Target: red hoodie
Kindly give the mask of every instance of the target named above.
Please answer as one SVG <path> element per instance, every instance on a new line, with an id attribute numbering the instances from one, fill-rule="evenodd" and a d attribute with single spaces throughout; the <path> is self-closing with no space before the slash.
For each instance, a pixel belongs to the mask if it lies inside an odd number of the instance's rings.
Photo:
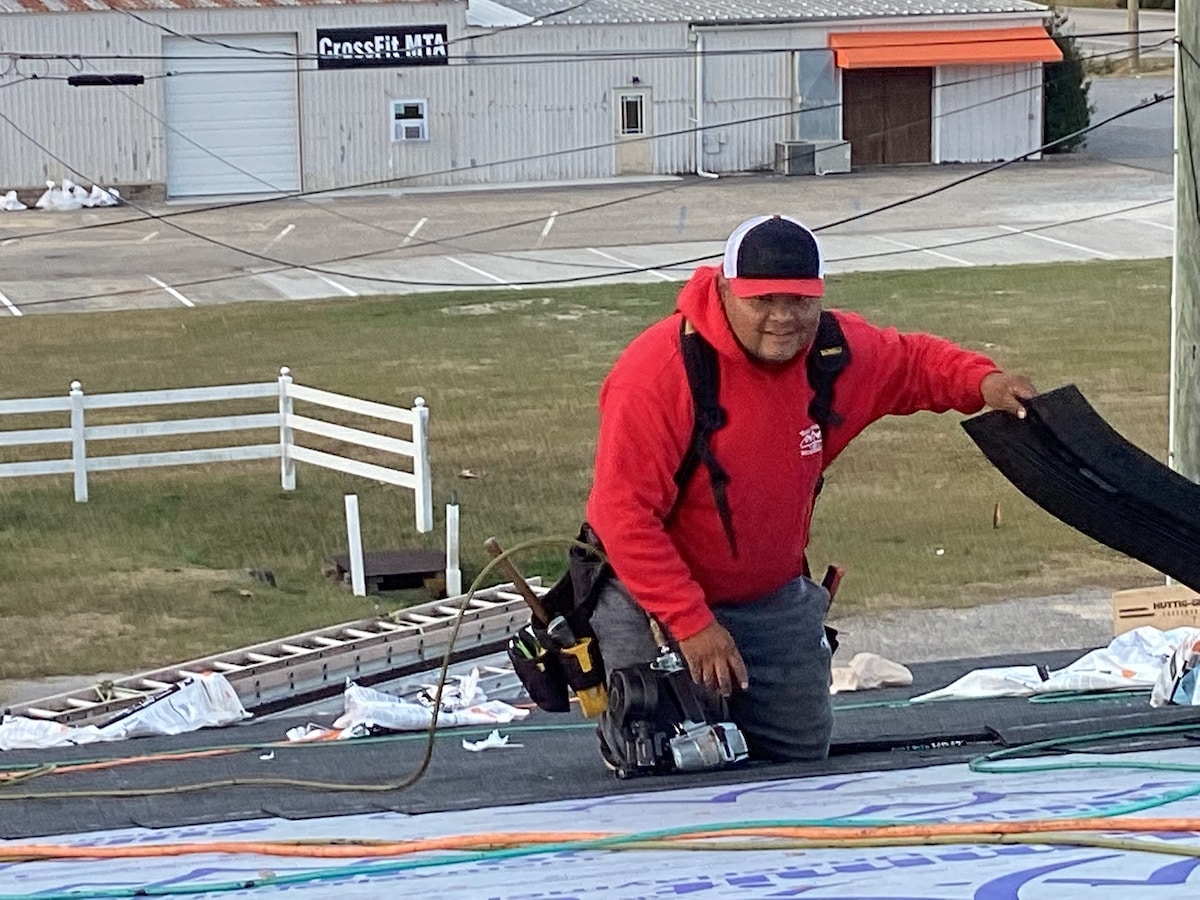
<path id="1" fill-rule="evenodd" d="M 750 601 L 774 591 L 801 574 L 818 477 L 854 436 L 883 415 L 954 409 L 969 414 L 982 409 L 981 380 L 998 368 L 991 360 L 935 336 L 878 328 L 855 314 L 837 311 L 851 358 L 836 382 L 833 407 L 844 421 L 821 434 L 807 412 L 813 393 L 808 383 L 804 353 L 782 366 L 754 362 L 742 349 L 727 322 L 716 287 L 717 267 L 700 267 L 681 291 L 675 314 L 651 326 L 628 345 L 605 380 L 600 393 L 600 422 L 594 480 L 586 514 L 622 582 L 641 606 L 667 626 L 677 640 L 687 639 L 714 621 L 709 605 Z M 690 443 L 693 420 L 692 400 L 680 351 L 681 315 L 687 317 L 717 352 L 720 375 L 719 399 L 728 423 L 711 437 L 712 452 L 731 477 L 726 489 L 739 551 L 734 559 L 718 514 L 706 468 L 699 466 L 667 527 L 663 521 L 678 499 L 673 477 Z"/>

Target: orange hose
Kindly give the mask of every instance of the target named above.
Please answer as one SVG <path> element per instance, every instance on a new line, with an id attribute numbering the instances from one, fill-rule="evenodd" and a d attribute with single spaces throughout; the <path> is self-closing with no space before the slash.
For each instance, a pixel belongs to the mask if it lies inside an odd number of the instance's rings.
<path id="1" fill-rule="evenodd" d="M 553 834 L 529 833 L 454 836 L 390 843 L 357 844 L 343 841 L 327 844 L 303 844 L 280 842 L 193 842 L 152 846 L 106 847 L 75 847 L 64 845 L 0 845 L 0 858 L 48 859 L 72 857 L 95 859 L 145 858 L 206 853 L 250 854 L 293 857 L 334 858 L 391 857 L 435 850 L 459 850 L 500 849 L 530 844 L 596 840 L 616 836 L 612 832 L 566 832 Z"/>
<path id="2" fill-rule="evenodd" d="M 0 845 L 0 857 L 31 859 L 68 858 L 109 859 L 172 856 L 202 853 L 248 854 L 310 858 L 337 858 L 390 857 L 433 851 L 498 849 L 516 846 L 599 840 L 624 837 L 618 832 L 516 832 L 450 836 L 390 843 L 356 843 L 339 839 L 325 844 L 286 842 L 195 842 L 149 846 L 109 847 L 76 847 L 61 845 Z M 936 823 L 889 826 L 783 826 L 706 830 L 678 834 L 665 839 L 680 841 L 721 837 L 762 837 L 819 840 L 861 841 L 892 838 L 963 837 L 1060 832 L 1108 832 L 1159 833 L 1200 832 L 1200 818 L 1079 818 L 1006 822 L 970 823 Z"/>

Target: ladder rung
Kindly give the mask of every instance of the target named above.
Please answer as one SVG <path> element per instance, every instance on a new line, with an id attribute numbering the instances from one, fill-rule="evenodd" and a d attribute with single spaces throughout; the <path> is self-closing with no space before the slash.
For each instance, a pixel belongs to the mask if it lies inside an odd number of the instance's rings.
<path id="1" fill-rule="evenodd" d="M 416 613 L 407 613 L 405 617 L 418 624 L 423 625 L 445 622 L 445 618 L 429 616 Z"/>
<path id="2" fill-rule="evenodd" d="M 77 724 L 96 722 L 113 708 L 151 700 L 165 692 L 178 689 L 183 682 L 213 673 L 226 673 L 237 692 L 250 709 L 251 702 L 276 703 L 291 696 L 302 697 L 325 685 L 326 674 L 362 670 L 372 675 L 391 667 L 414 668 L 442 650 L 456 618 L 471 613 L 470 633 L 460 638 L 464 651 L 480 641 L 493 644 L 506 638 L 513 630 L 513 610 L 524 608 L 524 600 L 509 583 L 485 589 L 467 600 L 466 595 L 439 600 L 379 616 L 194 660 L 176 668 L 164 668 L 13 707 L 12 711 L 38 720 Z M 397 636 L 404 639 L 366 655 L 358 641 L 382 637 L 391 643 Z M 295 672 L 265 675 L 260 667 L 295 666 Z M 507 669 L 490 666 L 480 667 L 491 679 L 507 675 Z M 320 655 L 322 666 L 310 666 L 309 655 Z M 538 582 L 530 580 L 538 594 L 545 593 Z"/>

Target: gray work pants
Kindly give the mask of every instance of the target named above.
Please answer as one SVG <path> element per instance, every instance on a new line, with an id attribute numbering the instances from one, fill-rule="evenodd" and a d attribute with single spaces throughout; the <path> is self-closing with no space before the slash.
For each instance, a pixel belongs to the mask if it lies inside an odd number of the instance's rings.
<path id="1" fill-rule="evenodd" d="M 753 758 L 772 760 L 818 760 L 827 757 L 832 727 L 830 694 L 831 652 L 823 628 L 830 599 L 826 590 L 806 577 L 793 580 L 774 593 L 744 604 L 715 606 L 712 610 L 718 622 L 730 633 L 746 664 L 750 685 L 747 691 L 736 689 L 726 702 L 731 720 L 742 730 Z M 591 620 L 608 675 L 615 669 L 652 662 L 658 655 L 645 612 L 632 600 L 622 584 L 613 579 L 602 590 Z M 710 706 L 717 699 L 709 695 Z"/>

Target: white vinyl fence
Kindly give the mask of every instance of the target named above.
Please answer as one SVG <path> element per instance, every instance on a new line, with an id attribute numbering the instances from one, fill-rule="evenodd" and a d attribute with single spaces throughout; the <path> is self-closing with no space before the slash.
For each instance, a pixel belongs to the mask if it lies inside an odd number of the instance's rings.
<path id="1" fill-rule="evenodd" d="M 302 462 L 413 490 L 415 497 L 416 528 L 424 534 L 433 528 L 431 478 L 428 454 L 428 410 L 422 397 L 416 398 L 412 409 L 391 406 L 294 384 L 289 368 L 283 367 L 276 382 L 87 395 L 78 381 L 72 383 L 68 397 L 0 400 L 0 424 L 6 415 L 68 413 L 69 426 L 20 430 L 0 430 L 0 448 L 57 444 L 70 445 L 70 458 L 0 463 L 0 478 L 41 475 L 73 474 L 75 501 L 87 502 L 89 472 L 276 458 L 280 460 L 282 489 L 295 490 L 295 462 Z M 255 399 L 274 399 L 271 412 L 185 419 L 156 419 L 112 425 L 87 425 L 88 411 Z M 248 431 L 278 428 L 279 440 L 265 444 L 242 444 L 224 447 L 112 455 L 88 455 L 97 442 L 181 435 Z M 412 439 L 400 439 L 293 413 L 294 400 L 408 426 Z M 411 459 L 411 471 L 364 462 L 296 444 L 296 433 L 314 435 Z"/>

